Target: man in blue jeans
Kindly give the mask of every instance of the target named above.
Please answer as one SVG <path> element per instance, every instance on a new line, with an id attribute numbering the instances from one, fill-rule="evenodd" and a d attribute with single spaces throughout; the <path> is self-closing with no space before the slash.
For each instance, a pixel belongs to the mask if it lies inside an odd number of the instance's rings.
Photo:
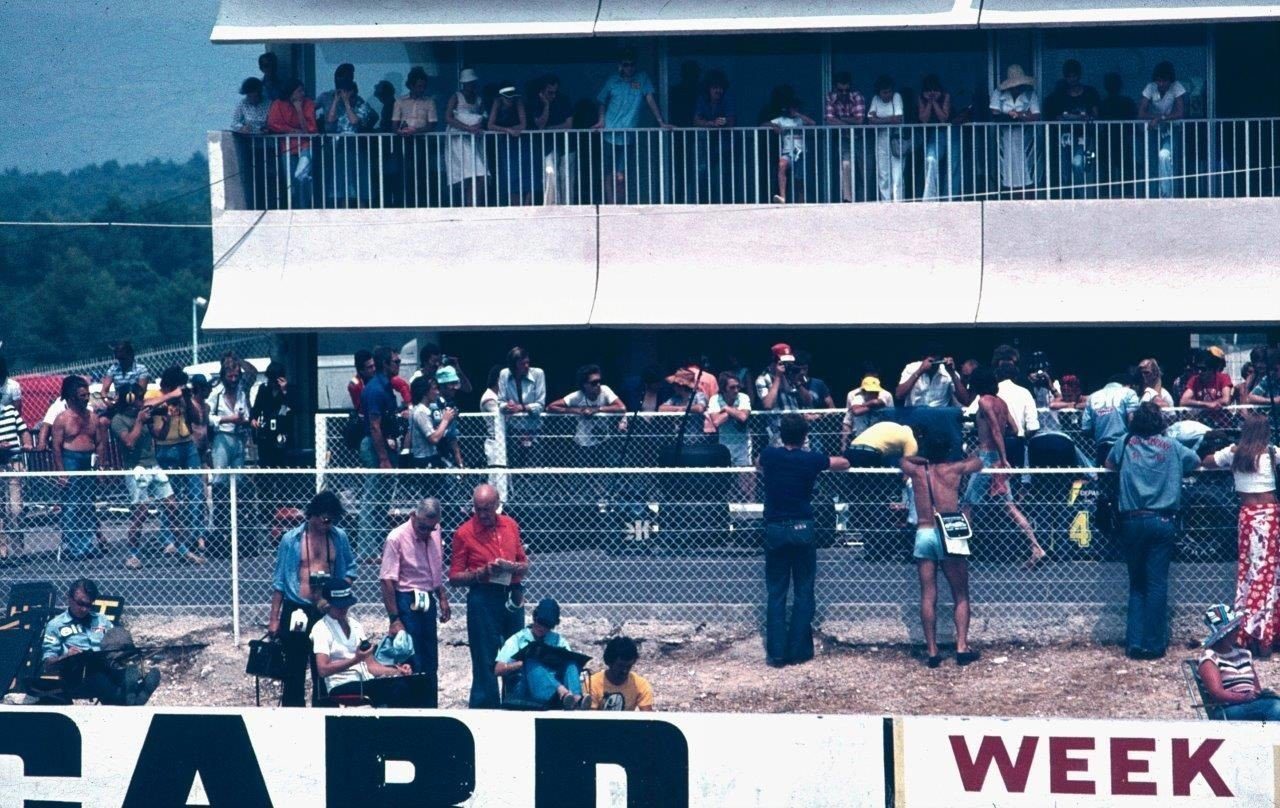
<path id="1" fill-rule="evenodd" d="M 758 460 L 764 483 L 765 571 L 767 594 L 766 638 L 766 662 L 773 667 L 804 662 L 813 657 L 812 622 L 815 614 L 816 544 L 812 498 L 814 485 L 819 474 L 828 470 L 849 470 L 849 461 L 839 456 L 830 456 L 804 449 L 809 423 L 798 412 L 782 415 L 779 427 L 782 446 L 763 449 Z M 793 584 L 794 590 L 791 618 L 788 624 L 786 612 L 787 593 Z"/>
<path id="2" fill-rule="evenodd" d="M 1167 613 L 1169 568 L 1177 537 L 1177 516 L 1181 503 L 1182 477 L 1199 467 L 1199 458 L 1191 449 L 1165 435 L 1163 418 L 1158 404 L 1150 400 L 1139 406 L 1130 423 L 1128 437 L 1114 444 L 1105 462 L 1106 469 L 1118 471 L 1119 538 L 1126 554 L 1130 585 L 1126 634 L 1126 655 L 1134 659 L 1156 659 L 1164 656 L 1167 648 Z"/>
<path id="3" fill-rule="evenodd" d="M 392 374 L 398 372 L 398 365 L 393 366 L 393 358 L 399 358 L 390 347 L 380 346 L 374 349 L 375 374 L 365 385 L 361 394 L 360 407 L 367 433 L 359 445 L 359 454 L 363 467 L 371 469 L 391 469 L 396 452 L 394 447 L 398 434 L 396 401 L 391 382 Z M 352 550 L 358 559 L 381 560 L 375 553 L 376 542 L 384 530 L 393 478 L 384 474 L 364 474 L 362 482 L 362 491 L 357 530 Z"/>
<path id="4" fill-rule="evenodd" d="M 534 704 L 550 706 L 555 702 L 565 710 L 590 709 L 590 701 L 582 696 L 579 666 L 571 660 L 558 665 L 529 654 L 523 661 L 515 658 L 525 648 L 536 643 L 570 652 L 571 646 L 554 629 L 560 621 L 560 607 L 554 599 L 544 597 L 534 609 L 532 623 L 508 638 L 497 654 L 494 672 L 499 678 L 514 673 L 509 699 Z"/>
<path id="5" fill-rule="evenodd" d="M 61 396 L 67 407 L 54 421 L 52 431 L 52 447 L 54 467 L 57 471 L 78 472 L 91 470 L 94 451 L 98 448 L 97 417 L 87 409 L 90 397 L 88 384 L 82 377 L 71 375 L 64 378 L 61 388 Z M 73 559 L 83 559 L 93 554 L 96 531 L 96 520 L 91 501 L 93 479 L 85 475 L 59 478 L 59 485 L 65 488 L 66 493 L 61 512 L 61 527 L 63 548 Z"/>
<path id="6" fill-rule="evenodd" d="M 426 498 L 419 503 L 408 521 L 390 532 L 383 547 L 379 577 L 383 603 L 388 613 L 389 624 L 388 635 L 393 637 L 404 630 L 413 638 L 414 653 L 410 661 L 415 673 L 425 674 L 426 703 L 412 706 L 435 708 L 438 702 L 438 653 L 437 622 L 449 622 L 451 609 L 445 585 L 441 533 L 441 504 L 436 498 Z"/>

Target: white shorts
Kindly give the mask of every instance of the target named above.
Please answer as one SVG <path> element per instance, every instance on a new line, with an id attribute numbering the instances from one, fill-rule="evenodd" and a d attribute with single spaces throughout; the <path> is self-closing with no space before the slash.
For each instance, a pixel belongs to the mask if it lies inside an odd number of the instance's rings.
<path id="1" fill-rule="evenodd" d="M 167 476 L 158 466 L 150 468 L 139 466 L 133 469 L 132 474 L 125 476 L 126 487 L 133 505 L 172 498 L 174 493 Z"/>

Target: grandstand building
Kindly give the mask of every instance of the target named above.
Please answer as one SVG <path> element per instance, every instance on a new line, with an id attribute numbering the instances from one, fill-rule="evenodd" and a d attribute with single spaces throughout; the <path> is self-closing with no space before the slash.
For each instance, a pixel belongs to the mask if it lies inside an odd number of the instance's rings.
<path id="1" fill-rule="evenodd" d="M 211 38 L 216 43 L 262 43 L 313 98 L 332 87 L 335 67 L 353 63 L 360 94 L 371 102 L 381 80 L 402 96 L 410 67 L 425 67 L 441 123 L 433 133 L 408 137 L 384 133 L 257 137 L 209 132 L 214 273 L 204 330 L 276 332 L 298 379 L 316 396 L 316 359 L 351 332 L 439 336 L 478 382 L 513 343 L 528 345 L 559 395 L 572 391 L 575 364 L 599 360 L 611 382 L 650 364 L 706 354 L 721 366 L 730 355 L 757 371 L 780 339 L 809 348 L 840 399 L 867 358 L 893 377 L 929 337 L 946 341 L 952 354 L 985 359 L 992 345 L 1017 337 L 1024 350 L 1042 349 L 1090 384 L 1145 355 L 1160 355 L 1174 374 L 1186 349 L 1208 334 L 1246 332 L 1266 342 L 1280 296 L 1280 258 L 1271 242 L 1279 229 L 1280 10 L 1264 0 L 830 0 L 821 3 L 634 0 L 550 0 L 538 3 L 299 0 L 223 0 Z M 1016 64 L 1029 74 L 1044 112 L 1070 59 L 1111 106 L 1138 105 L 1158 63 L 1173 63 L 1184 116 L 1152 125 L 1137 118 L 1012 122 L 992 117 L 991 98 Z M 446 105 L 465 69 L 478 73 L 484 117 L 494 91 L 514 85 L 531 107 L 545 75 L 554 74 L 573 114 L 563 130 L 473 134 L 442 131 Z M 647 75 L 667 130 L 643 106 L 636 130 L 594 130 L 598 95 L 626 49 L 634 49 L 636 71 Z M 824 125 L 824 98 L 841 70 L 870 104 L 878 76 L 893 77 L 905 111 L 903 123 L 883 127 Z M 695 127 L 694 101 L 712 70 L 727 76 L 735 126 Z M 922 78 L 935 73 L 952 96 L 950 123 L 918 123 Z M 778 89 L 786 84 L 816 127 L 770 127 Z M 781 186 L 777 163 L 793 158 Z"/>

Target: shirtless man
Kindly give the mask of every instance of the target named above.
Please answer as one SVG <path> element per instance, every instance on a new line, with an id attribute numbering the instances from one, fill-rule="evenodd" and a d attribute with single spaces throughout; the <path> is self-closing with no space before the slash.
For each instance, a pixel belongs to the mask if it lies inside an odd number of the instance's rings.
<path id="1" fill-rule="evenodd" d="M 995 376 L 987 367 L 978 367 L 971 378 L 970 392 L 976 397 L 978 407 L 976 419 L 979 441 L 978 455 L 985 468 L 1009 468 L 1004 436 L 1007 429 L 1016 435 L 1018 426 L 1007 405 L 997 394 L 998 387 Z M 969 480 L 961 503 L 964 514 L 971 518 L 972 505 L 986 502 L 988 496 L 1003 499 L 1009 516 L 1020 528 L 1028 540 L 1031 555 L 1026 564 L 1027 569 L 1033 569 L 1047 554 L 1039 544 L 1030 522 L 1014 502 L 1007 475 L 974 474 Z"/>
<path id="2" fill-rule="evenodd" d="M 55 470 L 72 472 L 89 471 L 92 466 L 93 452 L 102 446 L 99 420 L 88 408 L 90 397 L 88 384 L 81 376 L 69 375 L 63 379 L 61 394 L 67 405 L 65 410 L 55 418 L 52 429 L 52 450 Z M 84 475 L 58 478 L 58 485 L 66 489 L 66 496 L 62 506 L 60 523 L 64 550 L 74 559 L 83 559 L 94 553 L 94 541 L 97 531 L 90 499 L 92 480 Z"/>
<path id="3" fill-rule="evenodd" d="M 935 512 L 953 513 L 957 510 L 959 484 L 963 476 L 981 471 L 983 463 L 974 455 L 960 462 L 946 462 L 951 446 L 949 436 L 939 432 L 921 431 L 919 441 L 920 455 L 901 458 L 899 466 L 911 483 L 919 518 L 913 555 L 917 562 L 921 590 L 920 613 L 927 650 L 926 666 L 936 668 L 943 662 L 936 643 L 937 572 L 939 563 L 952 592 L 956 633 L 956 661 L 961 667 L 979 659 L 980 653 L 969 648 L 967 635 L 969 625 L 968 558 L 963 556 L 948 556 L 933 520 Z"/>

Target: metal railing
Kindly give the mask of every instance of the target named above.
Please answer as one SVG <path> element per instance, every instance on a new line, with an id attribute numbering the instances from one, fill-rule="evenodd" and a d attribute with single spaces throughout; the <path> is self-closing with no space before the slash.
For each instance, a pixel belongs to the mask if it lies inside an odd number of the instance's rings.
<path id="1" fill-rule="evenodd" d="M 304 208 L 494 207 L 539 205 L 840 203 L 913 200 L 1068 199 L 1271 197 L 1277 192 L 1280 119 L 1177 120 L 1150 126 L 1144 121 L 869 125 L 783 129 L 771 126 L 724 128 L 529 131 L 521 134 L 448 132 L 419 134 L 287 135 L 234 135 L 246 208 L 256 210 Z"/>
<path id="2" fill-rule="evenodd" d="M 442 502 L 446 558 L 452 533 L 469 514 L 472 487 L 488 478 L 488 471 L 394 471 L 336 469 L 322 472 L 247 470 L 211 485 L 206 472 L 164 472 L 163 480 L 173 493 L 131 472 L 29 473 L 0 473 L 0 487 L 11 493 L 0 512 L 5 569 L 0 579 L 0 599 L 13 583 L 94 577 L 105 592 L 123 597 L 130 610 L 230 615 L 237 633 L 261 623 L 270 598 L 277 544 L 284 533 L 302 524 L 304 506 L 319 489 L 333 490 L 349 510 L 339 525 L 348 533 L 358 563 L 356 589 L 368 611 L 378 602 L 376 561 L 388 530 L 404 522 L 419 497 L 436 495 Z M 755 620 L 763 600 L 761 486 L 754 470 L 589 470 L 506 470 L 510 494 L 503 509 L 518 522 L 532 562 L 527 584 L 530 601 L 551 594 L 583 619 Z M 1077 622 L 1060 624 L 1073 640 L 1098 636 L 1092 623 L 1080 624 L 1082 616 L 1123 610 L 1127 580 L 1120 546 L 1097 522 L 1098 497 L 1115 486 L 1113 473 L 1047 469 L 1006 471 L 1015 503 L 1050 558 L 1040 570 L 1027 571 L 1030 542 L 1005 503 L 992 497 L 972 506 L 975 531 L 972 589 L 981 626 L 988 608 L 999 618 L 1056 624 L 1065 613 Z M 818 596 L 820 619 L 889 618 L 898 628 L 914 625 L 917 577 L 912 560 L 912 509 L 901 474 L 887 468 L 821 474 L 813 501 L 821 545 Z M 1170 603 L 1179 615 L 1198 614 L 1206 603 L 1229 600 L 1234 588 L 1237 551 L 1236 500 L 1229 472 L 1203 472 L 1185 478 Z M 127 486 L 156 496 L 131 504 L 113 495 Z M 205 564 L 182 558 L 187 549 L 204 555 Z"/>

